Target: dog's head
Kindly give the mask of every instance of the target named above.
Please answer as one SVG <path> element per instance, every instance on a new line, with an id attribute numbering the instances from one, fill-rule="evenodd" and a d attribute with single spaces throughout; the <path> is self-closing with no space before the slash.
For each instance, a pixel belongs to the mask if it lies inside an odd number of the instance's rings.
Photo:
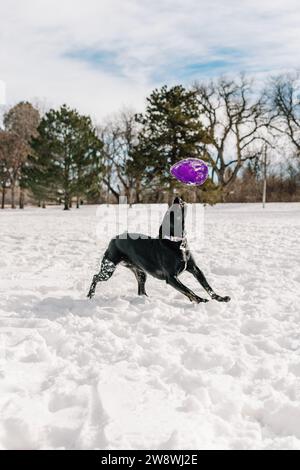
<path id="1" fill-rule="evenodd" d="M 174 199 L 173 204 L 174 205 L 178 204 L 182 207 L 185 207 L 186 205 L 184 201 L 181 197 L 178 196 Z"/>
<path id="2" fill-rule="evenodd" d="M 176 197 L 166 213 L 163 220 L 159 233 L 159 238 L 168 239 L 174 241 L 182 241 L 185 237 L 185 220 L 187 207 L 185 203 L 182 198 Z"/>

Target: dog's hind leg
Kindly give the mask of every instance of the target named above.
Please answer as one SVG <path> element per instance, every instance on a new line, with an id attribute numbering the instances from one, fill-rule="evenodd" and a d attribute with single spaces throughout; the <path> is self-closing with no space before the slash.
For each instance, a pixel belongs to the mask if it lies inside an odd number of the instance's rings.
<path id="1" fill-rule="evenodd" d="M 93 278 L 87 297 L 91 299 L 94 296 L 96 288 L 98 282 L 105 281 L 106 281 L 111 277 L 114 272 L 116 268 L 116 264 L 108 259 L 106 256 L 104 256 L 101 263 L 101 267 L 99 273 L 93 276 Z"/>
<path id="2" fill-rule="evenodd" d="M 107 281 L 111 277 L 115 270 L 117 265 L 122 261 L 122 255 L 117 247 L 116 243 L 116 239 L 112 239 L 110 242 L 108 247 L 103 257 L 100 270 L 98 274 L 94 275 L 87 297 L 91 299 L 94 296 L 96 288 L 98 282 Z"/>
<path id="3" fill-rule="evenodd" d="M 148 296 L 145 290 L 145 285 L 147 276 L 145 271 L 140 268 L 139 268 L 132 264 L 127 262 L 123 264 L 125 265 L 125 267 L 129 268 L 134 274 L 138 283 L 138 294 L 139 296 L 144 295 Z"/>
<path id="4" fill-rule="evenodd" d="M 187 269 L 186 270 L 192 274 L 198 281 L 210 296 L 213 300 L 216 300 L 220 302 L 228 302 L 231 300 L 229 296 L 222 297 L 215 293 L 214 291 L 208 283 L 203 273 L 197 266 L 194 262 L 195 261 L 191 258 L 188 263 L 187 265 Z"/>
<path id="5" fill-rule="evenodd" d="M 145 290 L 145 285 L 147 276 L 145 272 L 145 271 L 142 270 L 138 268 L 132 267 L 134 268 L 131 268 L 134 273 L 138 283 L 138 296 L 145 295 L 147 296 L 147 294 Z"/>
<path id="6" fill-rule="evenodd" d="M 166 282 L 177 290 L 183 294 L 188 297 L 191 302 L 201 303 L 202 302 L 208 302 L 208 300 L 199 297 L 192 291 L 184 285 L 174 276 L 171 276 L 167 278 Z"/>

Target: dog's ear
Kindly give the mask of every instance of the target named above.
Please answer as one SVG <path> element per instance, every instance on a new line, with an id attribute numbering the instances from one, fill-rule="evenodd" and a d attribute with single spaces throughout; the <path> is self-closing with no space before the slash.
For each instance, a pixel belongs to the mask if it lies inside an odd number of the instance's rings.
<path id="1" fill-rule="evenodd" d="M 177 196 L 176 196 L 175 200 L 174 198 L 173 204 L 178 204 L 183 205 L 185 203 L 183 199 L 181 197 Z"/>
<path id="2" fill-rule="evenodd" d="M 184 230 L 186 211 L 186 205 L 182 199 L 178 195 L 174 200 L 174 201 L 171 207 L 169 207 L 163 219 L 162 225 L 160 227 L 159 234 L 159 238 L 174 237 L 181 239 L 185 236 L 185 230 Z"/>
<path id="3" fill-rule="evenodd" d="M 184 200 L 180 197 L 178 196 L 174 199 L 173 204 L 180 204 L 181 206 L 185 204 Z"/>

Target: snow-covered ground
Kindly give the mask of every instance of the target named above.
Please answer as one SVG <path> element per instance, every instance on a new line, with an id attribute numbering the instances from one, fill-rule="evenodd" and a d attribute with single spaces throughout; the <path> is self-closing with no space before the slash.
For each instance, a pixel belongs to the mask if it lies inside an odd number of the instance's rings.
<path id="1" fill-rule="evenodd" d="M 65 213 L 59 208 L 1 211 L 0 219 L 0 445 L 6 449 L 33 449 L 56 448 L 79 449 L 141 449 L 220 449 L 300 449 L 300 204 L 273 204 L 264 211 L 259 205 L 222 205 L 205 209 L 205 237 L 198 241 L 194 233 L 191 243 L 196 259 L 217 292 L 232 297 L 231 303 L 190 304 L 187 299 L 162 282 L 149 278 L 147 284 L 148 298 L 139 298 L 133 273 L 119 266 L 112 279 L 99 285 L 94 299 L 90 302 L 85 297 L 92 276 L 108 241 L 107 234 L 100 238 L 102 222 L 93 206 Z M 185 273 L 181 279 L 198 293 L 206 294 L 193 278 Z M 142 222 L 143 210 L 132 221 Z"/>

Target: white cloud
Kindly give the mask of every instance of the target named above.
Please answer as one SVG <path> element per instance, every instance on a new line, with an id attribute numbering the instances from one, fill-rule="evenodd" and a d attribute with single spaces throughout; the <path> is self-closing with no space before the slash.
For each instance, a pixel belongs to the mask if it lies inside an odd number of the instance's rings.
<path id="1" fill-rule="evenodd" d="M 0 30 L 0 77 L 7 83 L 7 97 L 9 102 L 25 99 L 42 98 L 52 105 L 58 105 L 65 102 L 99 118 L 123 106 L 131 104 L 141 109 L 145 97 L 154 86 L 192 79 L 192 73 L 198 70 L 198 77 L 223 71 L 248 71 L 254 74 L 260 74 L 298 67 L 298 51 L 300 40 L 300 8 L 298 0 L 246 0 L 242 1 L 234 0 L 153 0 L 18 0 L 0 0 L 1 21 Z M 99 60 L 94 64 L 90 55 L 84 57 L 83 51 L 91 51 Z M 101 57 L 105 52 L 105 62 L 101 61 Z"/>

